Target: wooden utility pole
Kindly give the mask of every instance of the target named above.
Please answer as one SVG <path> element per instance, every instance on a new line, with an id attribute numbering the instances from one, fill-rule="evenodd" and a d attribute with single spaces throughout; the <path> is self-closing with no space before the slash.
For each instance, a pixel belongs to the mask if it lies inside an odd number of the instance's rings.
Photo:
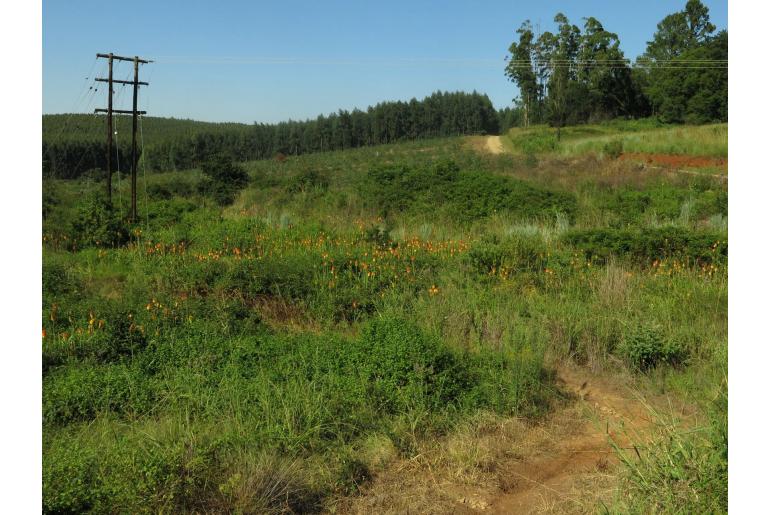
<path id="1" fill-rule="evenodd" d="M 108 97 L 107 120 L 107 159 L 106 163 L 107 169 L 107 198 L 110 205 L 112 204 L 112 160 L 113 138 L 113 121 L 112 117 L 113 99 L 113 55 L 111 52 L 108 56 Z"/>
<path id="2" fill-rule="evenodd" d="M 113 144 L 113 135 L 112 118 L 113 114 L 132 114 L 132 149 L 131 154 L 132 158 L 131 169 L 131 204 L 130 219 L 134 222 L 137 218 L 136 193 L 137 171 L 137 123 L 138 115 L 145 115 L 146 111 L 137 111 L 138 95 L 138 89 L 140 85 L 149 85 L 148 82 L 139 82 L 139 64 L 145 64 L 153 62 L 136 56 L 132 58 L 110 54 L 97 54 L 97 58 L 109 58 L 109 75 L 108 79 L 100 78 L 95 79 L 101 82 L 108 82 L 109 89 L 108 96 L 108 109 L 95 109 L 96 113 L 107 112 L 108 141 L 107 175 L 108 200 L 111 204 L 112 189 L 111 182 L 111 160 Z M 133 85 L 133 107 L 131 111 L 113 109 L 113 83 Z M 134 81 L 113 80 L 113 60 L 130 61 L 134 63 Z"/>
<path id="3" fill-rule="evenodd" d="M 138 87 L 138 67 L 139 63 L 137 55 L 134 58 L 134 75 L 133 98 L 132 130 L 131 175 L 131 211 L 130 218 L 133 223 L 137 218 L 136 188 L 137 182 L 137 120 L 138 116 L 137 111 Z"/>

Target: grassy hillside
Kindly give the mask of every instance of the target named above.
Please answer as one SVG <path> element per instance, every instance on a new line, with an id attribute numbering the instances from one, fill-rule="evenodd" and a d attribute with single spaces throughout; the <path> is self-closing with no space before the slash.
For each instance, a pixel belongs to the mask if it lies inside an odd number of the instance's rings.
<path id="1" fill-rule="evenodd" d="M 645 510 L 651 487 L 670 494 L 671 511 L 726 511 L 726 404 L 712 401 L 726 396 L 727 300 L 727 185 L 709 177 L 638 171 L 632 164 L 592 154 L 602 138 L 633 138 L 649 132 L 586 127 L 565 132 L 560 147 L 502 155 L 479 154 L 465 138 L 446 138 L 245 162 L 250 181 L 230 206 L 220 207 L 200 191 L 200 170 L 150 174 L 140 184 L 140 222 L 127 226 L 121 219 L 128 198 L 125 181 L 115 195 L 118 215 L 100 206 L 101 181 L 47 179 L 44 184 L 43 357 L 43 511 L 298 512 L 333 510 L 338 500 L 358 493 L 396 459 L 416 457 L 484 416 L 540 421 L 565 397 L 554 381 L 554 368 L 565 361 L 598 370 L 626 370 L 639 382 L 681 397 L 711 420 L 702 431 L 683 435 L 685 454 L 663 442 L 659 451 L 683 464 L 676 478 L 653 466 L 627 473 L 618 511 Z M 441 463 L 464 474 L 490 466 L 483 459 L 454 457 Z M 510 145 L 522 149 L 524 136 L 512 131 Z M 681 132 L 683 138 L 717 129 L 706 127 Z M 681 145 L 689 149 L 717 146 L 719 141 Z"/>
<path id="2" fill-rule="evenodd" d="M 550 153 L 563 156 L 573 156 L 588 153 L 603 154 L 609 149 L 608 144 L 616 144 L 619 151 L 631 153 L 652 153 L 727 158 L 727 124 L 701 125 L 697 126 L 665 125 L 652 120 L 622 121 L 618 120 L 601 124 L 565 127 L 561 131 L 561 140 L 557 140 L 556 130 L 545 126 L 539 126 L 527 129 L 517 128 L 511 129 L 506 135 L 507 143 L 512 151 L 523 154 L 532 153 Z"/>

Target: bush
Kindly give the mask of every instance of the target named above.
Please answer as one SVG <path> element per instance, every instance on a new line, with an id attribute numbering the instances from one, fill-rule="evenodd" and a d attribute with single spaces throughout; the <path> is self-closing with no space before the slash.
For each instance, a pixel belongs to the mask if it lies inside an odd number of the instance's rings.
<path id="1" fill-rule="evenodd" d="M 77 285 L 76 281 L 72 275 L 72 269 L 59 262 L 44 260 L 42 270 L 42 286 L 44 302 L 50 302 L 54 297 L 68 293 L 75 290 Z"/>
<path id="2" fill-rule="evenodd" d="M 379 224 L 381 225 L 374 225 L 366 229 L 364 235 L 364 241 L 374 244 L 381 249 L 396 248 L 399 244 L 391 239 L 390 234 L 390 226 Z"/>
<path id="3" fill-rule="evenodd" d="M 620 352 L 626 358 L 630 365 L 640 370 L 648 370 L 662 364 L 675 365 L 682 363 L 686 357 L 686 353 L 682 346 L 673 340 L 665 338 L 658 328 L 647 326 L 637 326 L 628 332 L 620 346 Z"/>
<path id="4" fill-rule="evenodd" d="M 359 370 L 372 386 L 376 398 L 375 402 L 388 411 L 402 411 L 418 405 L 430 409 L 438 409 L 456 401 L 470 387 L 470 376 L 466 365 L 460 360 L 440 341 L 423 333 L 415 324 L 396 318 L 380 318 L 372 321 L 365 327 L 359 341 L 361 359 Z"/>
<path id="5" fill-rule="evenodd" d="M 314 170 L 304 170 L 290 179 L 286 187 L 286 191 L 289 193 L 296 193 L 309 191 L 314 189 L 323 190 L 327 190 L 330 182 L 326 176 Z"/>
<path id="6" fill-rule="evenodd" d="M 612 159 L 616 159 L 620 157 L 623 152 L 623 141 L 618 139 L 607 142 L 604 146 L 603 151 L 604 155 Z"/>
<path id="7" fill-rule="evenodd" d="M 122 364 L 99 366 L 84 365 L 69 367 L 52 371 L 46 378 L 43 385 L 43 416 L 44 424 L 65 424 L 72 421 L 93 419 L 99 412 L 110 412 L 128 415 L 136 415 L 149 412 L 153 407 L 156 393 L 147 378 L 139 369 Z"/>
<path id="8" fill-rule="evenodd" d="M 43 499 L 43 513 L 84 513 L 90 511 L 104 499 L 104 495 L 94 486 L 98 468 L 98 461 L 92 447 L 83 446 L 79 441 L 75 440 L 70 442 L 61 442 L 60 446 L 53 447 L 46 454 L 46 458 L 43 463 L 42 485 Z"/>
<path id="9" fill-rule="evenodd" d="M 506 270 L 512 273 L 533 272 L 541 272 L 547 265 L 547 251 L 545 243 L 539 235 L 521 235 L 509 238 L 502 242 L 486 241 L 474 246 L 467 254 L 466 261 L 475 272 L 484 275 L 494 274 L 501 271 Z"/>
<path id="10" fill-rule="evenodd" d="M 78 207 L 76 220 L 72 223 L 72 234 L 74 242 L 80 247 L 118 247 L 127 243 L 130 238 L 128 227 L 118 214 L 117 210 L 99 195 L 92 195 L 82 202 Z"/>
<path id="11" fill-rule="evenodd" d="M 571 230 L 564 235 L 563 241 L 584 252 L 586 259 L 606 262 L 611 256 L 626 257 L 644 264 L 649 264 L 654 261 L 671 258 L 681 260 L 692 265 L 701 265 L 724 262 L 727 258 L 727 236 L 723 233 L 712 231 L 701 231 L 672 226 L 654 228 L 645 228 L 640 230 L 626 229 L 599 229 Z"/>
<path id="12" fill-rule="evenodd" d="M 148 218 L 154 222 L 153 226 L 161 225 L 168 226 L 175 224 L 181 221 L 185 213 L 194 212 L 199 205 L 194 201 L 181 198 L 172 198 L 168 200 L 152 202 L 149 207 Z"/>
<path id="13" fill-rule="evenodd" d="M 196 191 L 196 186 L 194 182 L 186 180 L 180 180 L 176 177 L 175 180 L 168 180 L 161 182 L 153 182 L 147 185 L 147 192 L 150 199 L 169 200 L 175 197 L 189 197 L 194 195 Z"/>
<path id="14" fill-rule="evenodd" d="M 42 357 L 44 375 L 52 368 L 72 360 L 87 360 L 93 363 L 107 364 L 126 360 L 142 352 L 147 346 L 146 336 L 133 324 L 132 313 L 121 310 L 112 310 L 108 308 L 107 313 L 102 313 L 97 317 L 99 321 L 98 327 L 103 327 L 92 334 L 74 335 L 67 339 L 50 338 L 43 347 Z"/>
<path id="15" fill-rule="evenodd" d="M 232 204 L 238 192 L 245 188 L 249 181 L 249 177 L 246 171 L 240 166 L 234 163 L 231 157 L 226 154 L 220 153 L 211 156 L 202 163 L 201 168 L 204 177 L 198 186 L 201 193 L 210 197 L 219 205 L 223 206 Z"/>
<path id="16" fill-rule="evenodd" d="M 497 212 L 506 212 L 524 219 L 554 219 L 559 212 L 574 220 L 577 202 L 573 194 L 554 191 L 519 180 L 485 173 L 462 172 L 452 161 L 444 161 L 425 168 L 414 168 L 403 165 L 396 167 L 375 168 L 370 171 L 362 191 L 363 196 L 379 208 L 384 215 L 394 212 L 417 212 L 436 211 L 436 205 L 447 216 L 464 222 L 468 222 L 489 216 Z"/>

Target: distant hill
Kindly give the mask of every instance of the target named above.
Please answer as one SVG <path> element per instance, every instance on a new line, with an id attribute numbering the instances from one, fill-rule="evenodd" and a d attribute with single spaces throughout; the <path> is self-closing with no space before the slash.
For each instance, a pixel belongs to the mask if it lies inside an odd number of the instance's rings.
<path id="1" fill-rule="evenodd" d="M 312 120 L 283 122 L 275 124 L 214 123 L 172 118 L 148 117 L 141 120 L 145 165 L 151 170 L 173 170 L 193 168 L 205 157 L 216 152 L 225 152 L 240 160 L 262 159 L 281 153 L 289 155 L 335 150 L 432 137 L 479 134 L 498 134 L 500 127 L 497 112 L 486 95 L 475 92 L 439 92 L 420 100 L 413 99 L 408 102 L 384 102 L 365 110 L 341 111 L 326 116 L 322 115 Z M 74 178 L 89 170 L 106 168 L 106 129 L 104 116 L 84 114 L 43 115 L 43 174 L 60 178 Z M 131 117 L 115 116 L 116 160 L 126 164 L 130 159 Z"/>

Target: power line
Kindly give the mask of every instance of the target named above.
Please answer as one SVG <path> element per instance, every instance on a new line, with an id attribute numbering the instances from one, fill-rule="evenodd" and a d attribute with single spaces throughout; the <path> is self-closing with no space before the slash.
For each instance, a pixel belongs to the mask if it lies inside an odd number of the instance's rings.
<path id="1" fill-rule="evenodd" d="M 401 58 L 343 59 L 287 57 L 251 56 L 234 57 L 230 56 L 158 56 L 155 61 L 170 64 L 220 64 L 243 65 L 329 65 L 352 66 L 378 65 L 391 66 L 404 66 L 447 65 L 457 67 L 467 66 L 472 67 L 498 67 L 501 60 L 488 58 Z M 598 63 L 619 64 L 626 64 L 630 66 L 639 66 L 639 62 L 635 63 L 629 57 L 619 59 L 608 59 L 599 61 L 585 60 L 551 59 L 546 63 L 550 66 L 557 64 L 604 65 Z M 691 59 L 655 60 L 656 65 L 675 64 L 679 67 L 694 64 L 702 65 L 727 64 L 727 60 Z M 509 63 L 537 64 L 544 65 L 544 61 L 532 60 L 505 60 Z"/>

